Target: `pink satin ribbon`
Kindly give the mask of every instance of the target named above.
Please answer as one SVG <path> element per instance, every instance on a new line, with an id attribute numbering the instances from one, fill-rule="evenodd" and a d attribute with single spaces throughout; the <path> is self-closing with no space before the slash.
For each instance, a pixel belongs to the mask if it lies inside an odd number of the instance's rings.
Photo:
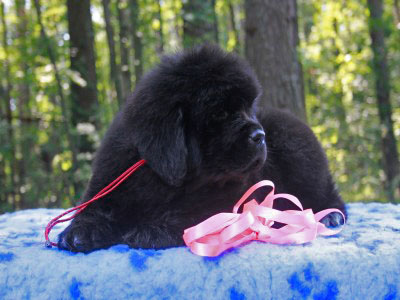
<path id="1" fill-rule="evenodd" d="M 337 209 L 327 209 L 314 214 L 311 209 L 304 210 L 300 202 L 295 196 L 288 194 L 274 194 L 274 185 L 271 181 L 265 180 L 259 182 L 251 187 L 234 206 L 233 213 L 220 213 L 211 217 L 197 225 L 184 230 L 183 239 L 192 252 L 198 255 L 212 257 L 217 256 L 226 250 L 240 245 L 251 240 L 255 240 L 277 244 L 303 244 L 314 240 L 318 234 L 326 236 L 339 233 L 344 227 L 334 230 L 327 228 L 324 224 L 319 221 L 330 213 L 337 212 L 341 214 L 345 221 L 345 217 L 341 211 Z M 254 199 L 244 204 L 242 213 L 237 213 L 240 207 L 254 191 L 263 186 L 268 186 L 273 188 L 259 205 Z M 272 208 L 275 199 L 284 198 L 295 204 L 300 210 L 292 210 L 280 211 Z M 288 224 L 278 229 L 271 227 L 276 222 Z"/>

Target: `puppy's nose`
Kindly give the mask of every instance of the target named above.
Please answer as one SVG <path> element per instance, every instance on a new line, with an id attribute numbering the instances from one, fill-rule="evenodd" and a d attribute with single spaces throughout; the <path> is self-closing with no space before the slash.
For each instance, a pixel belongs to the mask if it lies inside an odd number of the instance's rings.
<path id="1" fill-rule="evenodd" d="M 259 145 L 264 143 L 265 141 L 265 132 L 263 130 L 259 129 L 258 129 L 256 130 L 255 130 L 250 134 L 249 139 L 250 143 L 254 144 L 255 145 Z"/>

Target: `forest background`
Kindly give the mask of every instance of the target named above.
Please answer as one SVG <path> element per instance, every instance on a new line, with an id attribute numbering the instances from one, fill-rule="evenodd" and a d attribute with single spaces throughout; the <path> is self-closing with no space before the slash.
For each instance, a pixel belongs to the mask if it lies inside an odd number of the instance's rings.
<path id="1" fill-rule="evenodd" d="M 364 201 L 400 202 L 399 148 L 400 126 L 400 0 L 128 0 L 0 0 L 0 213 L 14 210 L 37 207 L 69 207 L 79 199 L 90 176 L 93 154 L 112 119 L 143 74 L 158 62 L 161 55 L 209 41 L 245 57 L 254 68 L 264 89 L 261 110 L 271 105 L 291 111 L 310 125 L 326 151 L 335 180 L 345 202 Z"/>

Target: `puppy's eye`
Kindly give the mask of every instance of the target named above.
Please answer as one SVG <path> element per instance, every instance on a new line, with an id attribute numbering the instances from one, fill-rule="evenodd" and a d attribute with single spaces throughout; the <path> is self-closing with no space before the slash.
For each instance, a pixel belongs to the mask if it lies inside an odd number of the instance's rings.
<path id="1" fill-rule="evenodd" d="M 212 116 L 213 119 L 218 121 L 223 120 L 225 120 L 228 116 L 228 112 L 224 111 L 219 111 L 221 112 L 216 113 L 215 112 Z"/>

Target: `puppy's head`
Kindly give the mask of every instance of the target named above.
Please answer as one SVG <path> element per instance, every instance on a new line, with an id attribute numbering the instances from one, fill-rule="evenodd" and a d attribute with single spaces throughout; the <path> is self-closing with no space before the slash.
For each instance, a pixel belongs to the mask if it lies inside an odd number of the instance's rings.
<path id="1" fill-rule="evenodd" d="M 243 174 L 264 163 L 266 156 L 266 149 L 263 129 L 256 117 L 256 100 L 260 93 L 260 89 L 257 79 L 248 65 L 236 55 L 229 54 L 214 46 L 207 45 L 177 54 L 163 57 L 162 62 L 139 82 L 133 95 L 127 102 L 124 112 L 125 118 L 131 125 L 133 138 L 141 156 L 146 159 L 153 170 L 168 184 L 178 186 L 182 184 L 185 179 L 202 172 L 214 178 L 221 178 Z"/>

